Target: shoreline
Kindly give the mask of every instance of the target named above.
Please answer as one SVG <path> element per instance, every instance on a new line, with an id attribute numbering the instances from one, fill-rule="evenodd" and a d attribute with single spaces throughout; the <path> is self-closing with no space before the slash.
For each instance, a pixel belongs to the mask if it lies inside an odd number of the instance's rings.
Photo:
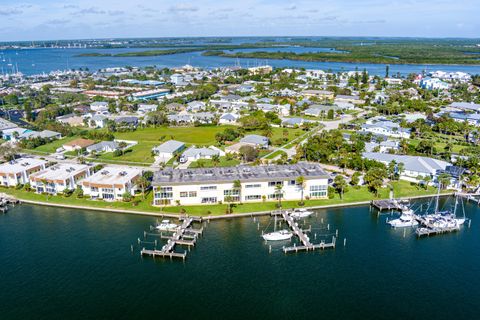
<path id="1" fill-rule="evenodd" d="M 41 201 L 25 200 L 14 197 L 15 199 L 19 200 L 21 204 L 24 203 L 34 205 L 71 209 L 86 210 L 106 212 L 120 214 L 128 214 L 146 216 L 159 217 L 178 218 L 182 216 L 182 214 L 168 213 L 162 211 L 158 213 L 154 212 L 131 210 L 125 210 L 109 208 L 104 208 L 74 205 L 51 203 Z M 202 216 L 196 215 L 187 215 L 187 216 L 207 221 L 214 220 L 249 217 L 270 215 L 272 211 L 268 210 L 269 211 L 261 211 L 244 213 Z M 325 205 L 300 207 L 306 209 L 319 209 L 340 208 L 369 205 L 374 200 L 384 200 L 382 199 L 373 199 L 371 200 Z M 396 199 L 405 200 L 409 200 L 435 197 L 438 194 L 432 194 L 430 195 L 426 195 L 407 197 L 401 197 Z M 442 197 L 454 194 L 453 192 L 449 193 L 445 193 L 440 195 Z"/>

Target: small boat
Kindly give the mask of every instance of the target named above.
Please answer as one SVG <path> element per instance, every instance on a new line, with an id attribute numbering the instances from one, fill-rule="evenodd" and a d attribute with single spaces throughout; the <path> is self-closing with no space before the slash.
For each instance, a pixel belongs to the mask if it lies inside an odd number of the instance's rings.
<path id="1" fill-rule="evenodd" d="M 162 220 L 162 222 L 155 227 L 156 230 L 163 231 L 175 231 L 178 227 L 178 225 L 173 223 L 170 223 L 170 220 Z"/>
<path id="2" fill-rule="evenodd" d="M 286 230 L 278 230 L 280 231 L 276 231 L 262 235 L 263 239 L 267 241 L 278 241 L 287 240 L 291 239 L 293 235 L 290 231 Z"/>
<path id="3" fill-rule="evenodd" d="M 295 219 L 299 219 L 308 217 L 313 214 L 313 212 L 303 208 L 301 209 L 295 209 L 290 215 L 291 217 Z"/>

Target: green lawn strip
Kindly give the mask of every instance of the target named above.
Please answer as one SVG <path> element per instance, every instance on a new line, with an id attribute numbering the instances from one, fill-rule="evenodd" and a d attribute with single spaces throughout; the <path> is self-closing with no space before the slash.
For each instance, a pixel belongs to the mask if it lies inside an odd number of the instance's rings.
<path id="1" fill-rule="evenodd" d="M 161 212 L 170 213 L 182 213 L 183 209 L 188 214 L 200 216 L 215 215 L 221 215 L 225 214 L 226 204 L 183 206 L 172 206 L 159 208 L 151 206 L 153 194 L 149 192 L 143 201 L 141 195 L 137 195 L 136 199 L 140 201 L 136 207 L 130 202 L 108 202 L 96 200 L 89 200 L 85 198 L 77 198 L 76 193 L 69 197 L 45 195 L 13 188 L 0 187 L 0 191 L 14 196 L 20 200 L 26 200 L 56 204 L 83 206 L 93 208 L 99 208 L 138 211 L 153 212 L 161 214 Z M 331 199 L 305 200 L 305 206 L 319 206 L 328 205 L 345 204 L 384 198 L 388 198 L 389 192 L 388 188 L 382 189 L 377 198 L 365 188 L 367 187 L 361 187 L 357 189 L 351 188 L 341 200 L 337 194 Z M 431 187 L 426 190 L 406 181 L 397 181 L 393 183 L 395 197 L 412 197 L 426 195 L 431 195 L 435 193 L 435 189 Z M 233 210 L 233 214 L 238 213 L 247 213 L 263 211 L 270 211 L 276 209 L 276 201 L 236 204 Z M 282 201 L 283 208 L 289 208 L 298 207 L 298 201 Z"/>
<path id="2" fill-rule="evenodd" d="M 286 154 L 285 152 L 281 150 L 278 150 L 274 152 L 273 153 L 266 157 L 264 158 L 267 159 L 273 159 L 278 156 L 282 154 Z"/>
<path id="3" fill-rule="evenodd" d="M 214 164 L 214 162 L 210 159 L 202 159 L 192 162 L 189 166 L 189 168 L 197 168 L 202 167 L 199 163 L 203 164 L 203 167 L 230 167 L 235 166 L 240 164 L 240 161 L 237 159 L 231 159 L 229 160 L 225 157 L 220 157 L 220 160 L 218 164 Z"/>

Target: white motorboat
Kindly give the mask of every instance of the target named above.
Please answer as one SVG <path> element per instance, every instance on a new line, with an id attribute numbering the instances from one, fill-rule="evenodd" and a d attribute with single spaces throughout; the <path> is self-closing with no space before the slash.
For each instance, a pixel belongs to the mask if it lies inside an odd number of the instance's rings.
<path id="1" fill-rule="evenodd" d="M 162 222 L 155 227 L 156 230 L 163 231 L 175 231 L 178 227 L 178 225 L 173 223 L 170 223 L 170 220 L 162 220 Z"/>
<path id="2" fill-rule="evenodd" d="M 299 219 L 308 217 L 313 214 L 313 212 L 303 208 L 301 209 L 296 209 L 291 213 L 290 214 L 291 217 L 295 219 Z"/>
<path id="3" fill-rule="evenodd" d="M 276 231 L 262 235 L 263 239 L 267 241 L 278 241 L 287 240 L 291 239 L 293 235 L 290 231 L 286 230 L 278 230 L 280 231 Z"/>
<path id="4" fill-rule="evenodd" d="M 387 222 L 391 225 L 391 226 L 395 228 L 408 227 L 413 227 L 418 225 L 418 221 L 416 220 L 416 216 L 414 215 L 412 210 L 412 213 L 408 213 L 406 212 L 401 215 L 398 219 L 395 219 Z"/>

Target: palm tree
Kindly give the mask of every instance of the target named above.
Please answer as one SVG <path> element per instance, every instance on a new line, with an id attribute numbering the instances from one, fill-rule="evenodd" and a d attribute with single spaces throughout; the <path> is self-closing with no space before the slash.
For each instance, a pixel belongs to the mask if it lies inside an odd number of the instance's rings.
<path id="1" fill-rule="evenodd" d="M 232 212 L 232 207 L 233 197 L 231 196 L 226 196 L 225 195 L 224 200 L 227 204 L 227 214 L 233 213 Z"/>
<path id="2" fill-rule="evenodd" d="M 404 163 L 401 162 L 397 164 L 397 172 L 399 178 L 405 170 L 405 166 Z"/>
<path id="3" fill-rule="evenodd" d="M 213 154 L 211 160 L 212 158 L 212 162 L 214 166 L 218 166 L 218 165 L 220 162 L 220 158 L 219 154 Z"/>
<path id="4" fill-rule="evenodd" d="M 145 191 L 149 186 L 150 181 L 146 178 L 143 176 L 141 176 L 138 180 L 137 182 L 140 187 L 142 190 L 142 199 L 145 200 Z"/>
<path id="5" fill-rule="evenodd" d="M 304 190 L 306 186 L 305 185 L 305 180 L 304 176 L 299 176 L 298 178 L 297 176 L 296 183 L 299 188 L 300 188 L 301 192 L 301 200 L 299 204 L 303 206 L 304 204 Z"/>
<path id="6" fill-rule="evenodd" d="M 275 187 L 275 193 L 277 197 L 278 203 L 278 207 L 281 208 L 281 199 L 283 195 L 283 184 L 277 184 Z"/>
<path id="7" fill-rule="evenodd" d="M 233 189 L 237 191 L 238 191 L 238 196 L 240 201 L 238 202 L 241 202 L 241 182 L 240 180 L 236 180 L 234 181 L 233 182 Z"/>
<path id="8" fill-rule="evenodd" d="M 438 179 L 438 183 L 440 184 L 440 188 L 443 189 L 447 187 L 450 183 L 451 177 L 448 173 L 443 173 L 439 175 L 437 179 Z"/>

